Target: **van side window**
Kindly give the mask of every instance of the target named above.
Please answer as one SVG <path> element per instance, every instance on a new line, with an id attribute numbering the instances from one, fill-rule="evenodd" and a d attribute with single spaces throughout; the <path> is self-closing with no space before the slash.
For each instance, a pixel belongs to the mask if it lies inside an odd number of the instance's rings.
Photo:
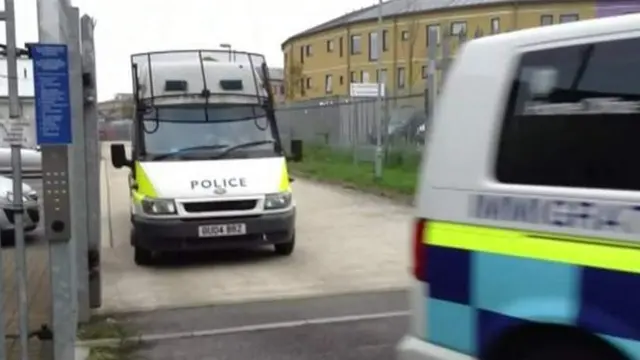
<path id="1" fill-rule="evenodd" d="M 500 139 L 496 167 L 497 180 L 504 183 L 551 186 L 630 190 L 640 191 L 640 39 L 636 38 L 549 49 L 526 53 L 522 56 L 509 97 Z"/>

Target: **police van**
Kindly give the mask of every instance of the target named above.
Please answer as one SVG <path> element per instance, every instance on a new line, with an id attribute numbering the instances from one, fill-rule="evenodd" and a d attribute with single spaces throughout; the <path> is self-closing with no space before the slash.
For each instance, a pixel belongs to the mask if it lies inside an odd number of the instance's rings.
<path id="1" fill-rule="evenodd" d="M 295 245 L 295 202 L 292 195 L 283 142 L 280 138 L 275 118 L 267 65 L 262 55 L 235 51 L 232 59 L 227 51 L 169 51 L 132 55 L 133 91 L 136 111 L 129 159 L 124 144 L 111 145 L 112 164 L 117 168 L 127 167 L 130 171 L 129 183 L 131 198 L 131 243 L 134 248 L 134 260 L 138 265 L 152 264 L 156 254 L 190 250 L 218 249 L 272 245 L 278 254 L 291 255 Z M 299 161 L 302 155 L 300 141 L 291 141 L 292 161 Z"/>
<path id="2" fill-rule="evenodd" d="M 410 330 L 397 347 L 399 360 L 526 359 L 530 360 L 573 359 L 640 359 L 640 14 L 541 27 L 472 40 L 462 47 L 447 77 L 436 108 L 421 167 L 414 226 Z"/>

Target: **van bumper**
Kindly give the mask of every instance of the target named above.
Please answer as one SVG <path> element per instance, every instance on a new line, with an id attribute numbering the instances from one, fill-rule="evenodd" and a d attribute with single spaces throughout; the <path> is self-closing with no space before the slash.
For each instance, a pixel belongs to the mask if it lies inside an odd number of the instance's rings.
<path id="1" fill-rule="evenodd" d="M 278 244 L 292 242 L 295 232 L 295 208 L 287 212 L 241 217 L 233 217 L 174 219 L 153 219 L 136 216 L 132 217 L 133 228 L 131 234 L 131 245 L 148 250 L 165 252 L 176 251 L 203 250 L 215 250 L 249 248 L 272 244 Z M 200 238 L 198 234 L 199 227 L 203 225 L 218 225 L 232 223 L 244 223 L 248 232 L 244 235 Z"/>
<path id="2" fill-rule="evenodd" d="M 396 359 L 399 360 L 476 360 L 473 357 L 441 347 L 432 344 L 412 336 L 405 336 L 399 343 L 397 347 L 397 354 Z"/>

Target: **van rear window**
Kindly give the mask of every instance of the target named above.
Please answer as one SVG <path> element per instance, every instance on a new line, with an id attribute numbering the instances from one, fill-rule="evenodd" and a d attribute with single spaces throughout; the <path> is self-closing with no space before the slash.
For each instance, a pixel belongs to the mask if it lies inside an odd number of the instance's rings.
<path id="1" fill-rule="evenodd" d="M 526 53 L 522 57 L 509 97 L 502 129 L 496 165 L 496 176 L 499 182 L 535 185 L 628 190 L 640 190 L 640 38 L 628 39 L 549 49 Z"/>

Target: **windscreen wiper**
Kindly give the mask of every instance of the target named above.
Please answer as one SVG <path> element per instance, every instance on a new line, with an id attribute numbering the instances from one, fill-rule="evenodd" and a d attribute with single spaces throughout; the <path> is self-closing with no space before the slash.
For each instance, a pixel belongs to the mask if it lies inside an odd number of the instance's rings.
<path id="1" fill-rule="evenodd" d="M 202 150 L 215 150 L 229 147 L 229 145 L 219 144 L 215 145 L 205 145 L 190 147 L 179 149 L 171 152 L 155 155 L 152 160 L 159 160 L 166 159 L 174 157 L 178 157 L 186 152 Z"/>
<path id="2" fill-rule="evenodd" d="M 265 140 L 261 141 L 256 141 L 244 143 L 236 145 L 233 146 L 226 149 L 222 152 L 214 157 L 216 159 L 222 158 L 229 154 L 230 153 L 238 149 L 250 147 L 277 143 L 273 140 Z"/>

